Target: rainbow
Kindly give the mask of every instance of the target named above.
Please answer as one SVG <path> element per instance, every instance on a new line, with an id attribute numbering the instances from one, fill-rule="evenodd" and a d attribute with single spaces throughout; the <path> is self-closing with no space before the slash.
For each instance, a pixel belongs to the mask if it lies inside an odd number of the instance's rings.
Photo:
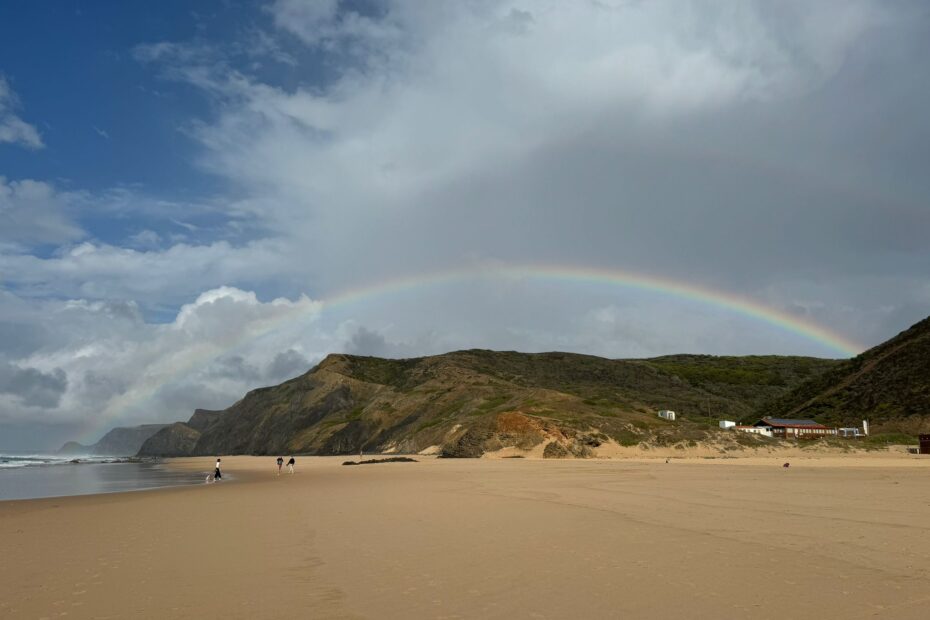
<path id="1" fill-rule="evenodd" d="M 864 346 L 813 322 L 770 307 L 746 297 L 671 279 L 626 271 L 567 266 L 532 265 L 528 266 L 483 266 L 402 277 L 339 291 L 322 302 L 325 308 L 348 305 L 390 294 L 395 294 L 458 281 L 481 279 L 506 278 L 514 280 L 537 280 L 614 286 L 645 291 L 678 299 L 701 303 L 763 322 L 786 332 L 817 343 L 845 357 L 852 357 L 864 350 Z"/>
<path id="2" fill-rule="evenodd" d="M 535 265 L 485 265 L 400 277 L 340 290 L 318 302 L 308 304 L 301 314 L 287 313 L 235 336 L 221 346 L 205 345 L 169 362 L 170 371 L 158 373 L 123 397 L 111 401 L 99 417 L 93 420 L 93 431 L 89 430 L 82 435 L 89 439 L 92 432 L 104 432 L 124 413 L 145 403 L 161 388 L 174 382 L 194 368 L 204 365 L 249 343 L 256 341 L 300 320 L 314 319 L 322 313 L 384 297 L 451 283 L 479 280 L 508 279 L 514 281 L 541 281 L 597 285 L 639 290 L 685 301 L 700 303 L 764 323 L 782 331 L 816 343 L 844 357 L 852 357 L 864 350 L 864 346 L 827 328 L 749 298 L 699 285 L 652 275 L 619 270 L 575 266 Z"/>

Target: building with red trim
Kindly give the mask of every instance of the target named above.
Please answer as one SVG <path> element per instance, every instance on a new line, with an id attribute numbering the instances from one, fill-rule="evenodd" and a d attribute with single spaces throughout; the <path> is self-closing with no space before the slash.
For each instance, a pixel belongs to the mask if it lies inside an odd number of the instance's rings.
<path id="1" fill-rule="evenodd" d="M 818 438 L 837 434 L 836 429 L 822 425 L 812 420 L 804 419 L 763 418 L 753 425 L 756 427 L 770 429 L 773 437 L 782 438 Z"/>

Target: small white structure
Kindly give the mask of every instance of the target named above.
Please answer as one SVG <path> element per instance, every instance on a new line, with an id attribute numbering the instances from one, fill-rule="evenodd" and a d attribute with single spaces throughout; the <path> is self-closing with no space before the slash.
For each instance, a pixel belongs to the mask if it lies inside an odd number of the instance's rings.
<path id="1" fill-rule="evenodd" d="M 736 426 L 736 421 L 722 420 L 719 423 L 719 427 L 722 429 L 728 429 L 732 428 Z"/>
<path id="2" fill-rule="evenodd" d="M 753 426 L 738 425 L 731 427 L 736 431 L 748 433 L 753 434 L 757 434 L 762 435 L 768 437 L 773 437 L 773 435 L 771 427 L 759 426 Z"/>
<path id="3" fill-rule="evenodd" d="M 672 421 L 676 421 L 676 412 L 669 410 L 662 410 L 658 412 L 658 417 L 667 420 Z"/>
<path id="4" fill-rule="evenodd" d="M 846 438 L 852 437 L 854 438 L 865 437 L 869 435 L 869 424 L 868 420 L 862 420 L 862 428 L 846 427 L 837 429 L 837 435 Z"/>

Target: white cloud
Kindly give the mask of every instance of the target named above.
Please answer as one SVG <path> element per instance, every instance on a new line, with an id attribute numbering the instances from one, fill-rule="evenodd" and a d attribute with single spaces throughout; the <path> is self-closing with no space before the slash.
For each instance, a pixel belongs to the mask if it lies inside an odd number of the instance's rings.
<path id="1" fill-rule="evenodd" d="M 321 46 L 340 53 L 372 53 L 379 46 L 396 42 L 402 34 L 397 26 L 388 19 L 380 19 L 369 17 L 353 10 L 348 10 L 337 0 L 320 0 L 309 2 L 302 0 L 277 0 L 269 8 L 276 26 L 291 33 L 308 45 Z"/>
<path id="2" fill-rule="evenodd" d="M 44 182 L 32 180 L 9 181 L 0 175 L 0 241 L 17 245 L 46 244 L 56 244 L 81 238 L 85 234 L 74 222 L 70 212 L 71 196 L 56 191 L 54 187 Z"/>
<path id="3" fill-rule="evenodd" d="M 315 2 L 303 2 L 299 0 L 277 0 L 269 10 L 273 13 L 275 24 L 280 27 L 292 31 L 307 42 L 312 43 L 318 41 L 334 28 L 333 24 L 337 17 L 339 5 L 338 0 L 322 0 Z"/>
<path id="4" fill-rule="evenodd" d="M 99 299 L 133 299 L 151 305 L 177 303 L 207 288 L 230 282 L 270 282 L 293 275 L 286 271 L 286 257 L 280 254 L 281 248 L 275 241 L 257 241 L 237 247 L 225 241 L 202 245 L 176 244 L 160 250 L 139 250 L 98 243 L 86 242 L 64 248 L 52 257 L 44 258 L 25 253 L 0 253 L 0 271 L 7 282 L 32 295 L 50 295 Z"/>
<path id="5" fill-rule="evenodd" d="M 20 106 L 18 98 L 4 77 L 0 74 L 0 143 L 8 143 L 17 144 L 33 149 L 42 149 L 44 145 L 41 136 L 34 126 L 22 120 L 14 111 Z"/>
<path id="6" fill-rule="evenodd" d="M 146 229 L 132 235 L 128 239 L 128 245 L 140 248 L 156 248 L 160 246 L 162 242 L 162 239 L 160 235 L 154 231 Z"/>
<path id="7" fill-rule="evenodd" d="M 314 327 L 321 305 L 306 297 L 260 301 L 255 294 L 228 286 L 203 292 L 196 300 L 183 306 L 172 322 L 162 324 L 146 322 L 134 303 L 91 302 L 83 300 L 53 301 L 5 300 L 0 322 L 46 323 L 40 346 L 18 359 L 0 362 L 0 401 L 7 401 L 0 409 L 0 424 L 32 420 L 40 407 L 43 422 L 73 423 L 82 419 L 159 420 L 185 419 L 196 406 L 228 406 L 251 388 L 287 378 L 281 374 L 309 370 L 309 360 L 319 359 L 321 338 Z"/>

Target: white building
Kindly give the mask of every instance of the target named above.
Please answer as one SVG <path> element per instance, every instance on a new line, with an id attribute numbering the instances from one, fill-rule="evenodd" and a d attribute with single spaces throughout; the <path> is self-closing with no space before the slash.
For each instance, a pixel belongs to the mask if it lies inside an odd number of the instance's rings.
<path id="1" fill-rule="evenodd" d="M 727 429 L 732 428 L 736 426 L 736 422 L 727 420 L 721 420 L 719 423 L 719 427 L 722 429 Z"/>
<path id="2" fill-rule="evenodd" d="M 846 427 L 837 429 L 837 435 L 841 437 L 847 437 L 845 438 L 853 437 L 855 438 L 867 436 L 869 435 L 869 424 L 868 420 L 863 420 L 861 430 L 860 428 Z"/>
<path id="3" fill-rule="evenodd" d="M 754 426 L 736 425 L 732 427 L 736 431 L 762 435 L 768 437 L 773 437 L 773 433 L 771 427 L 759 426 Z"/>
<path id="4" fill-rule="evenodd" d="M 669 410 L 662 410 L 658 412 L 658 417 L 671 421 L 676 421 L 676 412 Z"/>

